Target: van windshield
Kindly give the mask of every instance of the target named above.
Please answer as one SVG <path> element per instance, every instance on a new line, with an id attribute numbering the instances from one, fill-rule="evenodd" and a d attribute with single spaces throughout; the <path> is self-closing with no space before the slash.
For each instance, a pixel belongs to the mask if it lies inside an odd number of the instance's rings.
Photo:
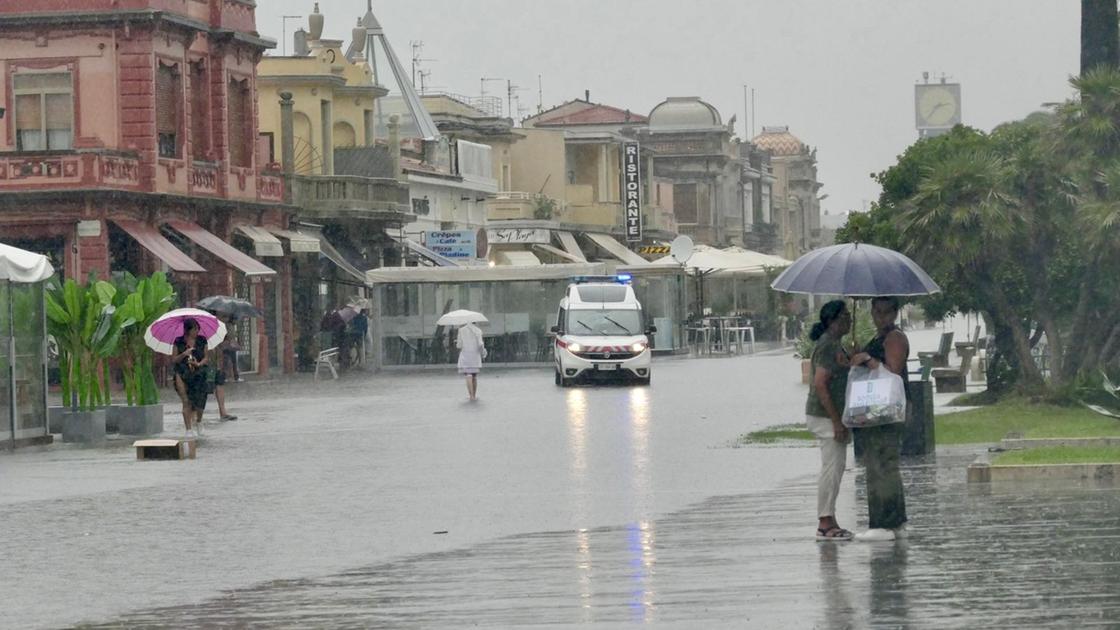
<path id="1" fill-rule="evenodd" d="M 568 312 L 567 333 L 575 335 L 631 335 L 638 334 L 641 329 L 641 323 L 640 310 L 602 309 L 600 310 L 572 310 Z"/>

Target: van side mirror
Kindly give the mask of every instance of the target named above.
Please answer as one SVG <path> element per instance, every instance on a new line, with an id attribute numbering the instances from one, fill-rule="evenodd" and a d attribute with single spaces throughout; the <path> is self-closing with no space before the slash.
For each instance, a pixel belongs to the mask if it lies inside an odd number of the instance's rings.
<path id="1" fill-rule="evenodd" d="M 647 335 L 653 334 L 657 332 L 656 326 L 652 326 L 652 325 L 647 327 L 646 332 Z"/>
<path id="2" fill-rule="evenodd" d="M 550 330 L 551 333 L 556 334 L 561 334 L 561 332 L 559 326 L 552 326 Z"/>

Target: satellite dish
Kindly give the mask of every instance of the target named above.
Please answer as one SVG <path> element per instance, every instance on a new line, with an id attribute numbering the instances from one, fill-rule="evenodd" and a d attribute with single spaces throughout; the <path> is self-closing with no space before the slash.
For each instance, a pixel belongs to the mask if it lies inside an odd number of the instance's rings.
<path id="1" fill-rule="evenodd" d="M 686 264 L 694 252 L 694 245 L 692 239 L 686 235 L 680 235 L 673 240 L 670 246 L 670 254 L 675 261 L 682 265 Z"/>

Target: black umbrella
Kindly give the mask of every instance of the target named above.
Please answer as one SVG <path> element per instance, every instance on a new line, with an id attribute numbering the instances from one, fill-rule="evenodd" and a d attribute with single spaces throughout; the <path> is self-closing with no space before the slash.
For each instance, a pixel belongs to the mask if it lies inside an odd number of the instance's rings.
<path id="1" fill-rule="evenodd" d="M 204 298 L 197 303 L 197 308 L 220 314 L 227 315 L 233 318 L 259 318 L 265 315 L 251 303 L 245 300 L 229 296 L 216 295 Z"/>
<path id="2" fill-rule="evenodd" d="M 925 295 L 940 292 L 938 285 L 912 260 L 899 252 L 867 244 L 850 243 L 817 249 L 802 256 L 778 276 L 771 285 L 773 289 L 784 292 L 817 295 L 838 295 L 852 297 L 900 296 L 898 297 Z"/>

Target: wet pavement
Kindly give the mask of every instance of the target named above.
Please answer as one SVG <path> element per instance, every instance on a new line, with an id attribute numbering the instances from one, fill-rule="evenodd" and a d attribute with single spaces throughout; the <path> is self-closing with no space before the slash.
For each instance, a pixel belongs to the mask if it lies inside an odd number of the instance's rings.
<path id="1" fill-rule="evenodd" d="M 821 544 L 813 541 L 816 449 L 792 446 L 732 448 L 740 433 L 800 419 L 804 393 L 797 360 L 775 355 L 658 362 L 652 387 L 555 388 L 549 371 L 489 371 L 481 379 L 479 404 L 467 404 L 461 380 L 450 374 L 356 375 L 340 382 L 283 384 L 233 390 L 231 408 L 242 420 L 208 427 L 197 461 L 139 463 L 126 443 L 91 450 L 61 446 L 0 456 L 0 521 L 6 540 L 0 573 L 1 627 L 355 627 L 394 628 L 592 626 L 855 628 L 1113 627 L 1120 623 L 1120 494 L 1115 489 L 1070 486 L 1018 487 L 1014 491 L 965 486 L 964 468 L 977 449 L 945 450 L 905 468 L 913 533 L 907 541 L 882 544 Z M 849 527 L 866 522 L 856 467 L 846 476 L 838 508 L 840 521 Z"/>

